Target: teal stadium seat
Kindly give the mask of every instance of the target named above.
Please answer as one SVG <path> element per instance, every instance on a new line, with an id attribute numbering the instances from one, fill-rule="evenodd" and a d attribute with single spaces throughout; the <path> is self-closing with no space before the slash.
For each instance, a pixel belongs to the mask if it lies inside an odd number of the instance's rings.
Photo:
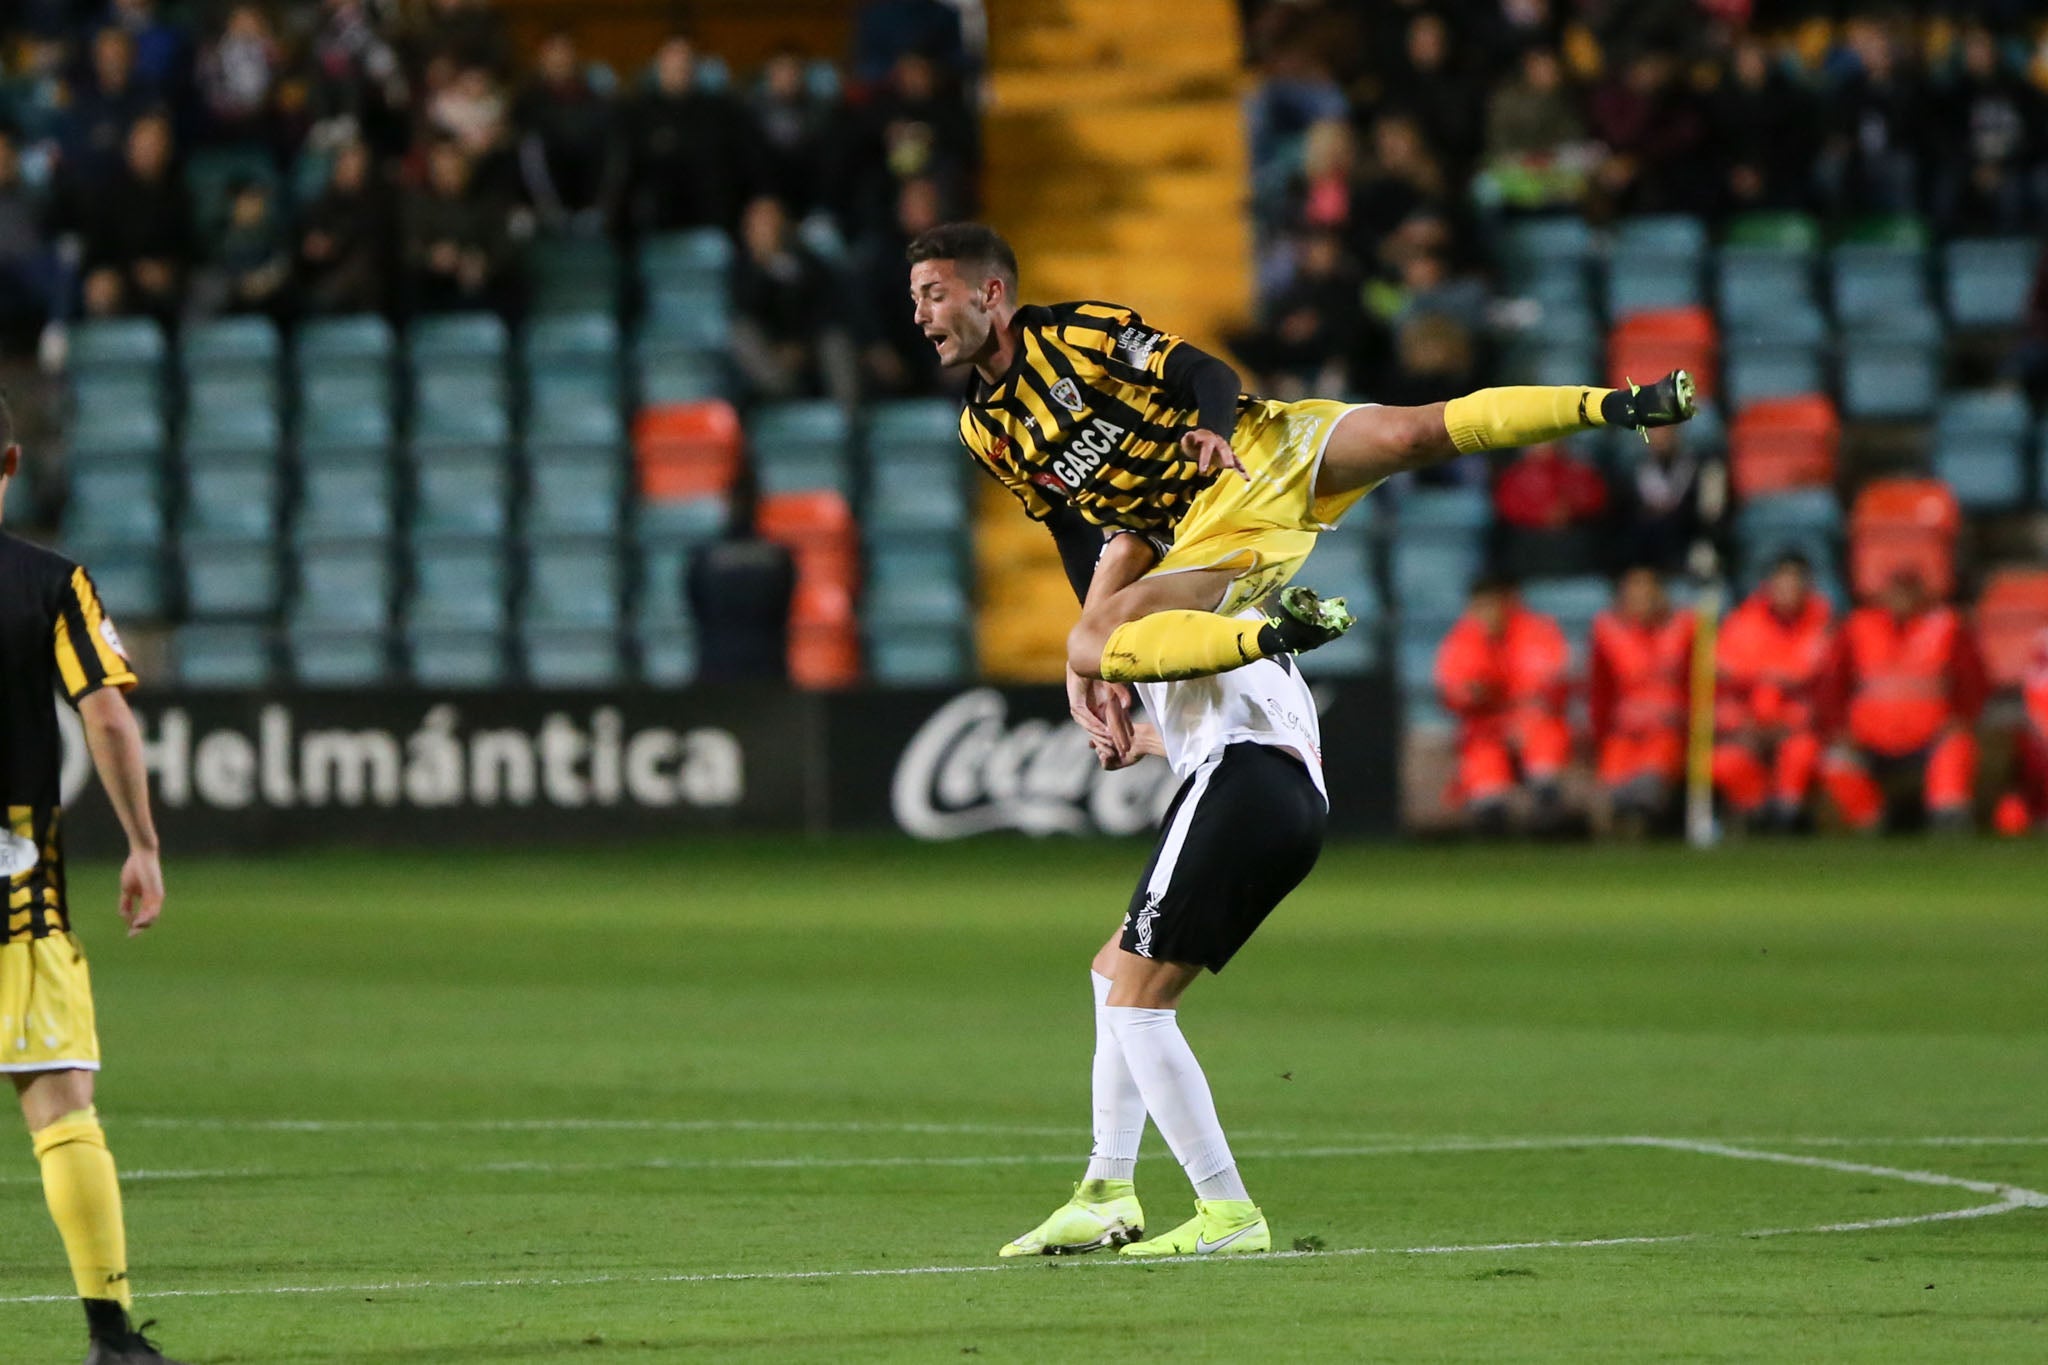
<path id="1" fill-rule="evenodd" d="M 276 672 L 269 631 L 260 625 L 241 623 L 209 623 L 181 625 L 171 636 L 172 674 L 181 686 L 197 689 L 258 689 L 270 685 Z"/>
<path id="2" fill-rule="evenodd" d="M 620 528 L 622 499 L 625 485 L 625 464 L 620 458 L 581 458 L 559 454 L 528 459 L 528 491 L 524 528 L 528 537 L 595 536 L 611 538 Z"/>
<path id="3" fill-rule="evenodd" d="M 1435 663 L 1444 638 L 1457 619 L 1454 613 L 1439 613 L 1427 615 L 1403 615 L 1396 637 L 1396 674 L 1402 701 L 1404 726 L 1410 730 L 1440 730 L 1453 724 L 1442 704 L 1435 685 Z"/>
<path id="4" fill-rule="evenodd" d="M 184 497 L 179 529 L 186 534 L 268 541 L 277 537 L 281 499 L 281 473 L 274 463 L 250 462 L 233 464 L 187 464 L 183 473 Z"/>
<path id="5" fill-rule="evenodd" d="M 1939 404 L 1936 427 L 1937 441 L 1966 436 L 2000 436 L 2018 443 L 2026 440 L 2031 414 L 2025 397 L 2015 389 L 1994 389 L 1978 391 L 1954 391 L 1944 395 Z"/>
<path id="6" fill-rule="evenodd" d="M 236 382 L 208 386 L 210 391 L 193 395 L 179 443 L 183 460 L 187 465 L 277 463 L 283 448 L 283 425 L 280 412 L 274 401 L 264 402 L 254 389 Z"/>
<path id="7" fill-rule="evenodd" d="M 1944 302 L 1949 320 L 1954 327 L 1969 329 L 2009 328 L 2021 326 L 2034 274 L 2042 255 L 2040 242 L 2029 238 L 1954 240 L 1943 248 Z"/>
<path id="8" fill-rule="evenodd" d="M 389 624 L 393 582 L 390 559 L 382 542 L 336 541 L 302 545 L 297 551 L 297 585 L 287 614 L 292 624 L 341 631 L 378 632 Z"/>
<path id="9" fill-rule="evenodd" d="M 1492 508 L 1485 491 L 1476 487 L 1436 487 L 1414 483 L 1401 490 L 1395 503 L 1398 533 L 1449 531 L 1473 533 L 1483 532 L 1493 522 Z"/>
<path id="10" fill-rule="evenodd" d="M 285 638 L 292 676 L 297 683 L 308 688 L 369 688 L 385 684 L 392 677 L 388 630 L 339 629 L 313 624 L 294 623 L 287 628 Z"/>
<path id="11" fill-rule="evenodd" d="M 547 376 L 573 373 L 600 376 L 616 381 L 621 353 L 620 333 L 615 318 L 607 313 L 563 313 L 536 318 L 528 324 L 521 337 L 521 356 L 530 384 Z"/>
<path id="12" fill-rule="evenodd" d="M 511 446 L 512 418 L 503 395 L 474 375 L 418 375 L 411 424 L 406 447 L 411 459 L 430 459 L 434 453 L 454 449 L 505 451 Z"/>
<path id="13" fill-rule="evenodd" d="M 159 466 L 139 463 L 131 465 L 95 465 L 72 469 L 62 523 L 63 538 L 67 545 L 89 546 L 128 545 L 153 548 L 162 544 L 165 530 L 163 477 Z"/>
<path id="14" fill-rule="evenodd" d="M 1841 395 L 1843 415 L 1853 420 L 1917 420 L 1933 414 L 1939 395 L 1942 355 L 1937 320 L 1931 312 L 1904 311 L 1868 321 L 1844 337 L 1842 348 Z"/>
<path id="15" fill-rule="evenodd" d="M 499 537 L 509 529 L 513 484 L 511 464 L 505 454 L 486 451 L 453 450 L 420 460 L 414 467 L 412 530 L 424 533 Z"/>
<path id="16" fill-rule="evenodd" d="M 317 373 L 303 377 L 299 391 L 297 446 L 300 461 L 307 463 L 386 459 L 395 444 L 394 385 L 385 371 L 345 369 L 335 374 Z"/>
<path id="17" fill-rule="evenodd" d="M 294 364 L 302 384 L 316 376 L 377 375 L 389 377 L 397 347 L 395 334 L 386 319 L 374 313 L 308 318 L 298 324 L 291 339 Z"/>
<path id="18" fill-rule="evenodd" d="M 970 676 L 970 644 L 966 630 L 957 627 L 928 625 L 879 628 L 867 634 L 867 674 L 875 682 L 891 686 L 947 685 L 959 682 Z"/>
<path id="19" fill-rule="evenodd" d="M 731 512 L 724 499 L 715 497 L 641 502 L 633 512 L 633 536 L 636 544 L 643 546 L 690 547 L 722 537 Z"/>
<path id="20" fill-rule="evenodd" d="M 2014 437 L 1990 433 L 1943 434 L 1937 438 L 1931 472 L 1950 487 L 1963 511 L 1973 514 L 2017 511 L 2027 503 L 2028 472 L 2020 441 Z"/>
<path id="21" fill-rule="evenodd" d="M 763 493 L 830 490 L 852 499 L 853 481 L 849 453 L 849 426 L 843 410 L 828 400 L 808 400 L 761 406 L 748 424 L 747 436 Z"/>
<path id="22" fill-rule="evenodd" d="M 1484 544 L 1476 533 L 1459 534 L 1448 530 L 1425 535 L 1397 535 L 1390 548 L 1393 594 L 1401 609 L 1432 616 L 1453 615 L 1461 606 L 1470 586 L 1484 568 Z"/>
<path id="23" fill-rule="evenodd" d="M 1579 660 L 1584 662 L 1593 621 L 1611 603 L 1612 587 L 1606 578 L 1596 575 L 1580 575 L 1571 577 L 1535 580 L 1523 585 L 1520 594 L 1523 605 L 1531 610 L 1554 619 L 1573 646 Z"/>
<path id="24" fill-rule="evenodd" d="M 730 303 L 723 281 L 704 283 L 670 283 L 650 290 L 644 301 L 642 335 L 656 337 L 667 346 L 722 353 L 731 343 Z"/>
<path id="25" fill-rule="evenodd" d="M 640 242 L 637 264 L 638 275 L 644 287 L 654 289 L 680 281 L 708 281 L 722 287 L 731 268 L 735 252 L 730 239 L 719 229 L 704 228 L 650 235 Z"/>
<path id="26" fill-rule="evenodd" d="M 635 346 L 634 379 L 639 403 L 649 406 L 691 403 L 731 397 L 734 387 L 724 355 L 714 350 L 665 345 L 658 339 Z"/>
<path id="27" fill-rule="evenodd" d="M 275 384 L 284 348 L 276 325 L 263 316 L 243 315 L 189 323 L 179 336 L 179 361 L 188 381 L 203 377 L 267 380 Z"/>
<path id="28" fill-rule="evenodd" d="M 405 613 L 408 631 L 423 632 L 439 629 L 500 632 L 506 623 L 509 576 L 504 544 L 498 538 L 428 533 L 415 535 L 413 549 L 413 590 Z"/>
<path id="29" fill-rule="evenodd" d="M 610 314 L 618 308 L 623 270 L 617 249 L 603 239 L 564 237 L 537 239 L 529 249 L 527 261 L 530 307 L 539 316 L 596 312 Z"/>
<path id="30" fill-rule="evenodd" d="M 449 362 L 468 364 L 490 364 L 501 369 L 510 354 L 509 333 L 503 321 L 493 313 L 470 312 L 422 316 L 411 322 L 405 337 L 405 350 L 408 366 L 415 370 L 437 368 Z"/>
<path id="31" fill-rule="evenodd" d="M 179 543 L 186 615 L 201 620 L 267 618 L 277 612 L 281 598 L 281 578 L 277 545 L 273 540 L 187 534 Z"/>
<path id="32" fill-rule="evenodd" d="M 1865 243 L 1846 243 L 1835 247 L 1830 257 L 1835 314 L 1847 324 L 1879 320 L 1903 312 L 1930 312 L 1931 306 L 1924 254 L 1916 249 Z"/>
<path id="33" fill-rule="evenodd" d="M 79 423 L 109 416 L 133 414 L 155 416 L 160 426 L 166 409 L 164 382 L 160 374 L 151 370 L 111 369 L 74 372 L 69 385 L 71 422 L 74 427 Z"/>
<path id="34" fill-rule="evenodd" d="M 151 465 L 160 463 L 168 444 L 167 426 L 160 410 L 152 406 L 96 404 L 77 410 L 68 432 L 67 465 L 75 472 L 89 467 Z"/>
<path id="35" fill-rule="evenodd" d="M 1769 317 L 1791 306 L 1814 303 L 1812 258 L 1804 252 L 1791 252 L 1769 247 L 1733 245 L 1721 248 L 1716 258 L 1716 306 L 1725 326 L 1734 321 Z"/>
<path id="36" fill-rule="evenodd" d="M 67 536 L 64 550 L 87 565 L 106 610 L 117 622 L 160 619 L 167 615 L 166 577 L 161 549 L 158 545 L 121 542 L 108 542 L 95 545 L 72 542 Z"/>
<path id="37" fill-rule="evenodd" d="M 969 524 L 965 454 L 963 450 L 942 465 L 933 465 L 926 457 L 896 453 L 872 456 L 863 524 L 873 536 L 882 537 L 903 533 L 957 530 Z"/>
<path id="38" fill-rule="evenodd" d="M 1303 674 L 1310 677 L 1344 677 L 1370 673 L 1379 666 L 1379 639 L 1384 611 L 1379 589 L 1371 564 L 1371 544 L 1364 536 L 1346 529 L 1323 533 L 1297 579 L 1325 596 L 1342 596 L 1358 621 L 1344 636 L 1298 658 Z"/>
<path id="39" fill-rule="evenodd" d="M 67 335 L 67 364 L 74 375 L 89 373 L 100 375 L 122 373 L 161 379 L 170 351 L 162 327 L 149 318 L 117 318 L 83 321 L 70 328 Z"/>
<path id="40" fill-rule="evenodd" d="M 299 501 L 292 528 L 293 536 L 299 543 L 383 540 L 391 535 L 396 524 L 394 480 L 389 466 L 381 462 L 346 462 L 310 464 L 301 471 Z"/>
<path id="41" fill-rule="evenodd" d="M 1749 500 L 1737 511 L 1734 524 L 1740 587 L 1745 591 L 1756 586 L 1774 559 L 1791 550 L 1804 554 L 1819 573 L 1833 579 L 1843 526 L 1841 506 L 1830 490 L 1816 488 L 1793 490 Z"/>
<path id="42" fill-rule="evenodd" d="M 1588 377 L 1604 373 L 1602 349 L 1597 342 L 1553 342 L 1540 339 L 1518 339 L 1509 346 L 1503 360 L 1503 382 L 1510 384 L 1564 385 L 1587 383 Z"/>
<path id="43" fill-rule="evenodd" d="M 863 624 L 880 630 L 936 624 L 964 624 L 971 615 L 965 547 L 956 537 L 907 542 L 884 540 L 869 548 L 861 616 Z"/>

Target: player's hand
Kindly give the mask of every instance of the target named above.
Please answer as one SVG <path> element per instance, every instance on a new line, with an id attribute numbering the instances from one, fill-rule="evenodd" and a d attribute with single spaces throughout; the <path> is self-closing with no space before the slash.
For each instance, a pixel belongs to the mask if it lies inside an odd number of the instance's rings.
<path id="1" fill-rule="evenodd" d="M 1131 742 L 1130 689 L 1125 685 L 1081 677 L 1069 667 L 1066 675 L 1067 691 L 1071 714 L 1098 747 L 1106 746 L 1119 755 L 1127 753 Z"/>
<path id="2" fill-rule="evenodd" d="M 1225 437 L 1205 429 L 1194 429 L 1183 434 L 1180 443 L 1183 452 L 1195 458 L 1201 474 L 1219 473 L 1224 470 L 1234 470 L 1240 477 L 1249 478 L 1246 468 Z"/>
<path id="3" fill-rule="evenodd" d="M 121 870 L 119 911 L 129 930 L 129 937 L 135 937 L 153 924 L 160 914 L 164 897 L 163 878 L 158 854 L 152 850 L 139 849 L 131 851 Z"/>

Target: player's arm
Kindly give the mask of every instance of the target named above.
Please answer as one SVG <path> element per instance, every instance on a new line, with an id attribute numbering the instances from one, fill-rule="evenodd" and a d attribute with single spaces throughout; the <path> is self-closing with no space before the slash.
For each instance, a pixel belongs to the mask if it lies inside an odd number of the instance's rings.
<path id="1" fill-rule="evenodd" d="M 1229 443 L 1234 426 L 1241 379 L 1230 364 L 1184 341 L 1171 348 L 1162 364 L 1162 377 L 1169 392 L 1197 411 L 1196 427 L 1181 437 L 1182 448 L 1196 459 L 1203 474 L 1229 469 L 1246 476 L 1244 465 Z"/>
<path id="2" fill-rule="evenodd" d="M 52 646 L 59 679 L 67 699 L 80 713 L 90 754 L 130 845 L 121 875 L 120 911 L 132 936 L 149 926 L 160 913 L 163 895 L 157 836 L 149 807 L 146 772 L 139 729 L 123 693 L 138 682 L 86 569 L 78 566 L 56 592 Z"/>
<path id="3" fill-rule="evenodd" d="M 1135 311 L 1112 304 L 1090 302 L 1067 307 L 1058 335 L 1084 363 L 1126 383 L 1151 386 L 1165 392 L 1177 406 L 1196 411 L 1195 426 L 1181 437 L 1181 445 L 1205 474 L 1232 468 L 1244 475 L 1244 467 L 1230 446 L 1240 388 L 1239 376 L 1229 364 L 1174 335 L 1149 326 Z"/>
<path id="4" fill-rule="evenodd" d="M 1070 666 L 1065 674 L 1071 715 L 1086 730 L 1100 757 L 1118 760 L 1108 766 L 1120 766 L 1132 756 L 1131 693 L 1126 685 L 1079 677 Z M 1105 542 L 1097 532 L 1093 565 L 1085 587 L 1077 578 L 1074 583 L 1085 611 L 1135 582 L 1153 567 L 1160 555 L 1148 538 L 1129 532 L 1113 533 Z"/>
<path id="5" fill-rule="evenodd" d="M 78 706 L 91 758 L 128 841 L 129 852 L 121 873 L 120 912 L 132 936 L 147 928 L 160 914 L 164 894 L 157 834 L 150 809 L 147 777 L 138 725 L 123 693 L 115 687 L 103 687 L 82 698 Z"/>

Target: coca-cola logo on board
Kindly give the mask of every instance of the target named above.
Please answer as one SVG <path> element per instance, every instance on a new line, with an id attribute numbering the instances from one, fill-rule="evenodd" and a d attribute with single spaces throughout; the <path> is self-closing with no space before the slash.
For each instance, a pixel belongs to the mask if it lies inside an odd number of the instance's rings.
<path id="1" fill-rule="evenodd" d="M 1134 834 L 1154 826 L 1172 800 L 1177 783 L 1168 765 L 1150 757 L 1115 773 L 1100 769 L 1085 734 L 1073 723 L 1027 719 L 1009 724 L 1006 698 L 995 688 L 980 688 L 956 696 L 928 718 L 902 752 L 893 777 L 891 797 L 894 819 L 908 834 L 943 841 L 1002 829 L 1035 834 Z"/>

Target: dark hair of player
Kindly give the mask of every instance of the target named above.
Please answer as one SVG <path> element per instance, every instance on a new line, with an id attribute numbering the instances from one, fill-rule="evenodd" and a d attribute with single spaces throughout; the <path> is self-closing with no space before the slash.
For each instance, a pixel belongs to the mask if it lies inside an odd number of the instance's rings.
<path id="1" fill-rule="evenodd" d="M 983 223 L 959 222 L 940 225 L 919 234 L 906 249 L 906 261 L 911 264 L 934 260 L 952 261 L 966 274 L 970 273 L 982 278 L 995 277 L 1003 280 L 1014 299 L 1018 286 L 1018 263 L 1013 249 L 997 231 Z"/>

